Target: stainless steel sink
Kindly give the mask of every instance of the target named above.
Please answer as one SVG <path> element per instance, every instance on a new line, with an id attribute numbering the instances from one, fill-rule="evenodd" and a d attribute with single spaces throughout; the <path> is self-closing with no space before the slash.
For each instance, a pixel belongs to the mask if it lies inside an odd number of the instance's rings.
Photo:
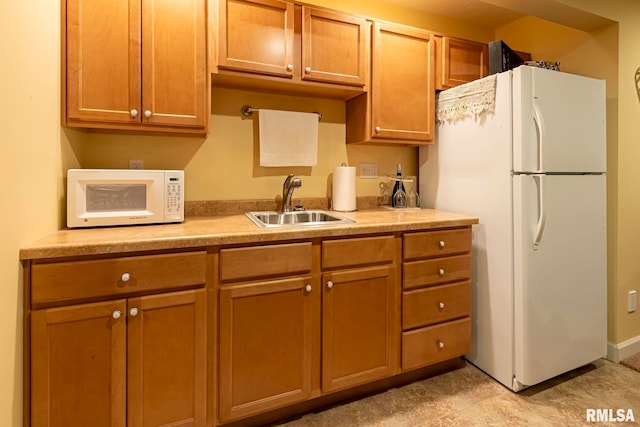
<path id="1" fill-rule="evenodd" d="M 271 228 L 293 226 L 318 226 L 344 224 L 349 223 L 353 223 L 354 221 L 336 214 L 322 210 L 308 210 L 306 211 L 280 212 L 271 211 L 255 212 L 247 212 L 246 214 L 258 227 L 265 228 Z"/>

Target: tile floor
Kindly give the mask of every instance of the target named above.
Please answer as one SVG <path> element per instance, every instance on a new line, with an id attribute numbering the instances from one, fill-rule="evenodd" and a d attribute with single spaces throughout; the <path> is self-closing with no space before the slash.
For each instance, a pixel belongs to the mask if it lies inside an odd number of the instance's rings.
<path id="1" fill-rule="evenodd" d="M 339 427 L 378 426 L 382 427 L 457 426 L 536 426 L 640 425 L 640 372 L 628 368 L 622 365 L 604 360 L 599 361 L 518 393 L 512 392 L 472 365 L 468 365 L 464 368 L 394 389 L 320 412 L 306 415 L 281 425 L 288 427 L 326 426 Z M 617 421 L 605 422 L 595 417 L 595 422 L 587 420 L 587 409 L 613 409 L 612 415 L 616 418 L 618 409 L 622 409 L 626 419 L 631 409 L 635 422 L 627 423 Z"/>

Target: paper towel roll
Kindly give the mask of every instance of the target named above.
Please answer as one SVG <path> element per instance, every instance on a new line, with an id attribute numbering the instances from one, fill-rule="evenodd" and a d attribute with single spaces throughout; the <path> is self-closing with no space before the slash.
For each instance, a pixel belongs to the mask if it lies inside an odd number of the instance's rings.
<path id="1" fill-rule="evenodd" d="M 333 175 L 332 198 L 332 210 L 339 211 L 347 212 L 356 210 L 356 167 L 340 166 L 334 168 Z"/>

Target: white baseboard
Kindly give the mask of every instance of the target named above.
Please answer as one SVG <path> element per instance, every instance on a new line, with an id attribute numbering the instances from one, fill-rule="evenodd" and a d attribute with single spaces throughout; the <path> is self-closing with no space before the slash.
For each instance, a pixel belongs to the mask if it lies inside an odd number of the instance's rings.
<path id="1" fill-rule="evenodd" d="M 607 349 L 607 359 L 617 363 L 624 359 L 629 357 L 637 353 L 640 353 L 640 336 L 635 337 L 618 344 L 608 342 Z"/>

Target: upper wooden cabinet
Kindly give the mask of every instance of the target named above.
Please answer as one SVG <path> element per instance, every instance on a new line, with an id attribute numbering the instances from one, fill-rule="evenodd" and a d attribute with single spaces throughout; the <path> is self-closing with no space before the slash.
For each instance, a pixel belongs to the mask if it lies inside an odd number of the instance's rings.
<path id="1" fill-rule="evenodd" d="M 348 91 L 344 98 L 349 97 L 352 92 L 358 93 L 366 83 L 370 38 L 370 24 L 366 19 L 332 11 L 300 5 L 280 0 L 219 0 L 217 17 L 210 20 L 217 23 L 217 31 L 212 31 L 211 56 L 211 66 L 214 84 L 238 83 L 238 78 L 244 78 L 240 84 L 250 87 L 284 88 L 277 85 L 283 81 L 289 83 L 284 89 L 291 91 L 300 90 L 299 86 L 321 93 L 339 85 Z M 297 88 L 291 82 L 298 83 Z"/>
<path id="2" fill-rule="evenodd" d="M 219 24 L 218 39 L 219 53 L 217 66 L 221 68 L 267 74 L 285 77 L 292 77 L 294 68 L 294 5 L 280 0 L 219 0 Z"/>
<path id="3" fill-rule="evenodd" d="M 437 54 L 436 85 L 437 90 L 447 89 L 453 87 L 487 76 L 489 72 L 488 61 L 488 46 L 485 44 L 443 36 L 435 36 Z"/>
<path id="4" fill-rule="evenodd" d="M 366 82 L 366 75 L 367 67 L 370 26 L 365 19 L 307 7 L 302 7 L 303 20 L 302 29 L 302 79 L 309 80 L 364 86 Z"/>
<path id="5" fill-rule="evenodd" d="M 196 133 L 201 134 L 206 131 L 209 94 L 206 55 L 206 29 L 205 0 L 142 0 L 123 2 L 108 2 L 97 0 L 66 0 L 63 29 L 65 61 L 64 67 L 65 103 L 63 110 L 65 125 L 73 127 Z"/>
<path id="6" fill-rule="evenodd" d="M 433 139 L 435 90 L 434 85 L 434 36 L 427 32 L 401 26 L 375 22 L 373 26 L 373 38 L 371 84 L 367 93 L 347 101 L 347 143 L 371 143 L 417 145 L 430 143 Z"/>

